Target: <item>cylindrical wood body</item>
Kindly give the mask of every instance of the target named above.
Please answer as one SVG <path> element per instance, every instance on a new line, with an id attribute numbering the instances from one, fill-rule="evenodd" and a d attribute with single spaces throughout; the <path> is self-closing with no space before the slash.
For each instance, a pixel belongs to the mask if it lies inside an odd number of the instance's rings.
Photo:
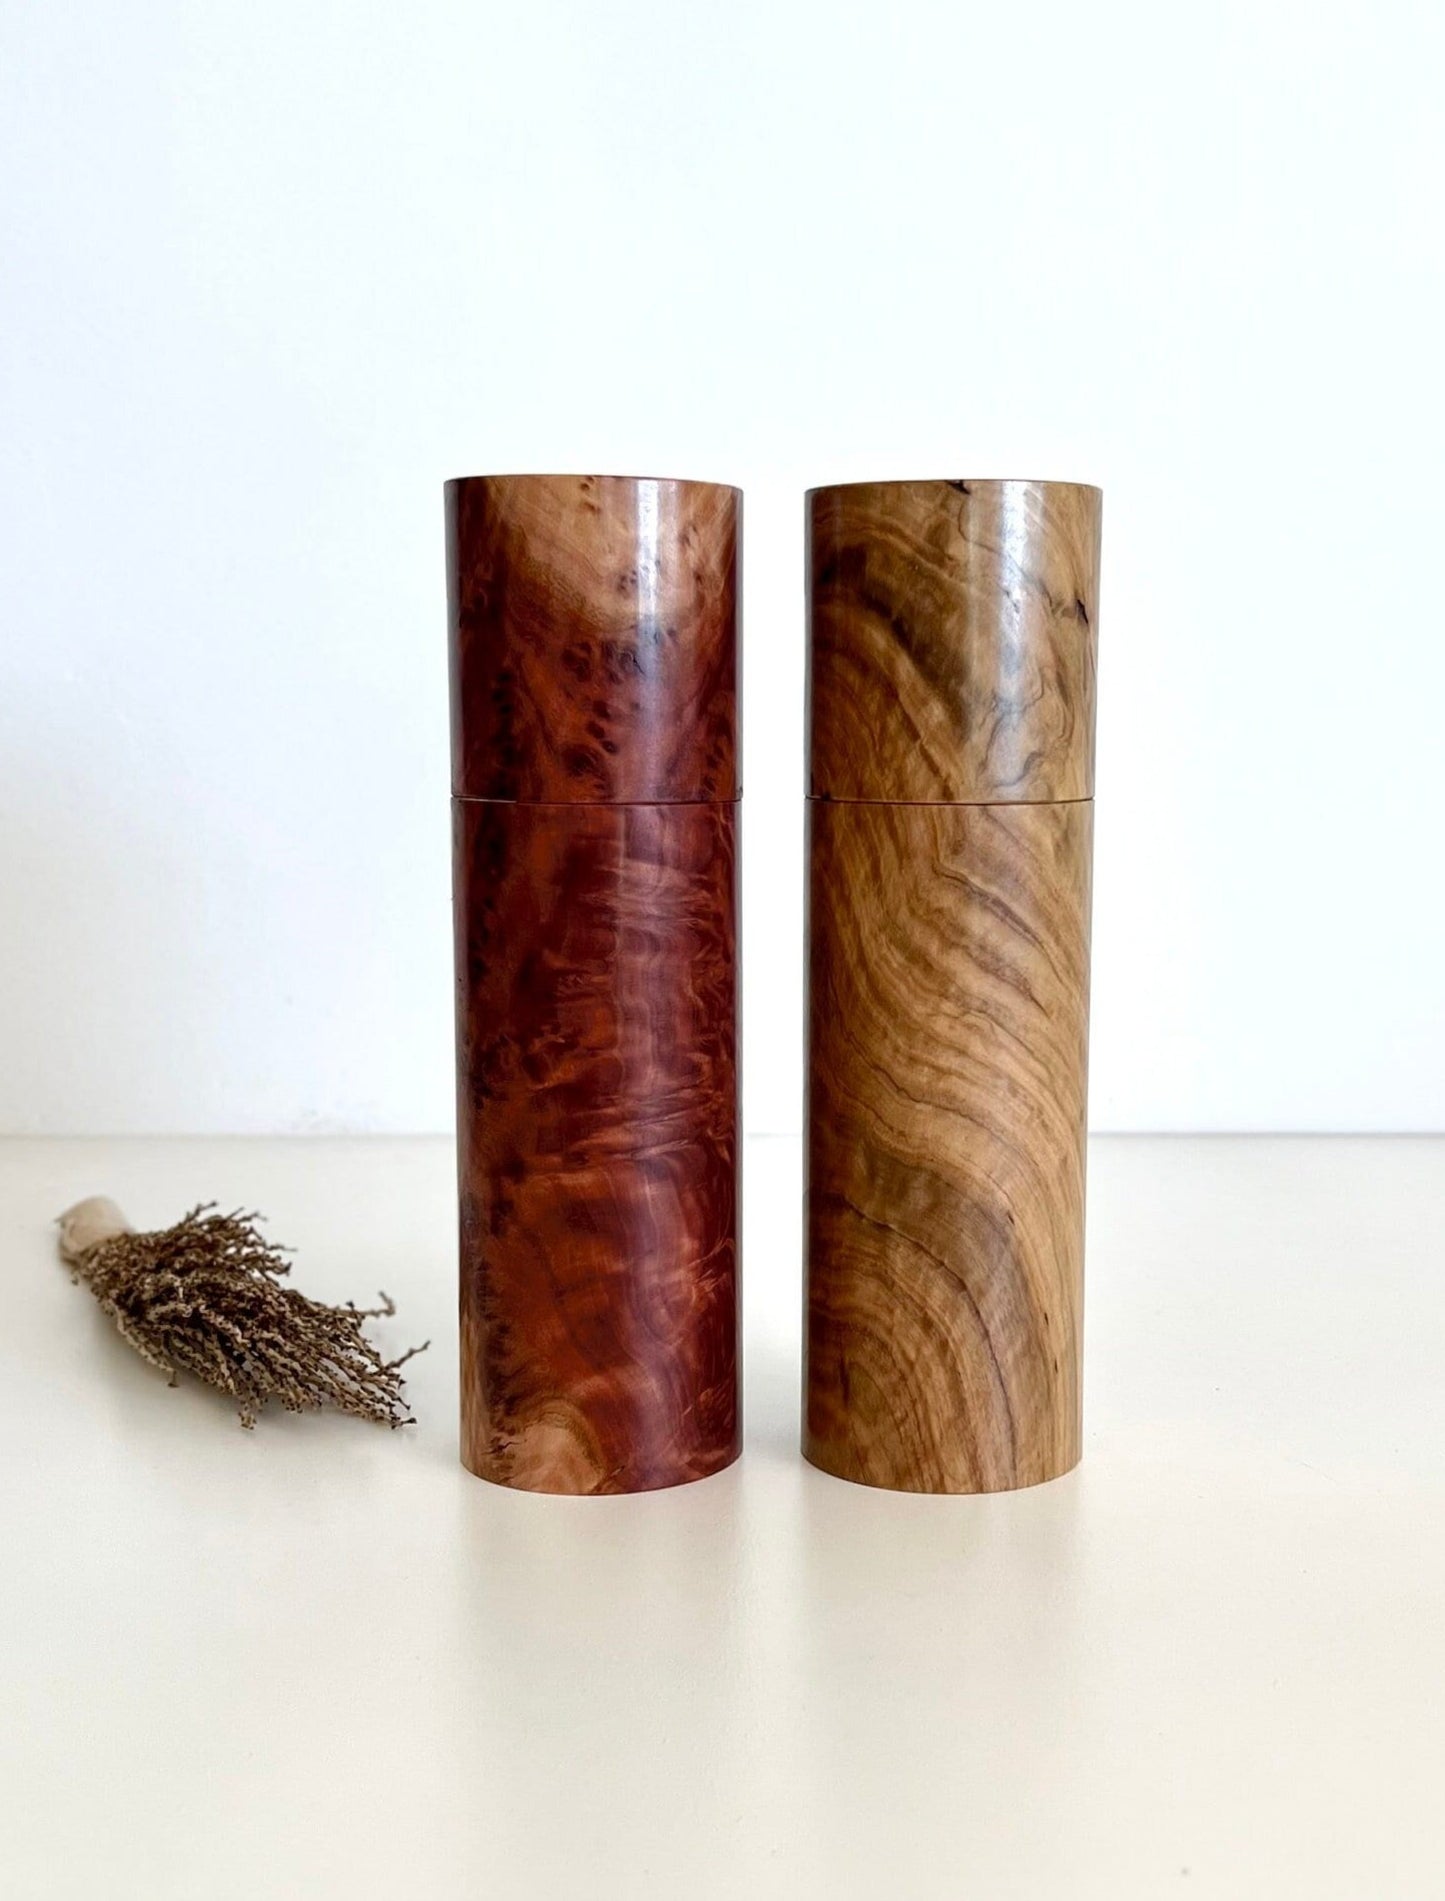
<path id="1" fill-rule="evenodd" d="M 863 1483 L 918 1492 L 988 1492 L 1033 1484 L 1066 1472 L 1079 1458 L 1095 654 L 1100 494 L 1069 483 L 939 482 L 856 484 L 809 497 L 810 718 L 807 1230 L 804 1453 L 821 1469 Z"/>
<path id="2" fill-rule="evenodd" d="M 525 1490 L 617 1494 L 672 1485 L 721 1470 L 739 1451 L 736 664 L 738 493 L 715 485 L 612 478 L 497 477 L 447 485 L 452 648 L 459 1137 L 462 1460 L 478 1475 Z"/>

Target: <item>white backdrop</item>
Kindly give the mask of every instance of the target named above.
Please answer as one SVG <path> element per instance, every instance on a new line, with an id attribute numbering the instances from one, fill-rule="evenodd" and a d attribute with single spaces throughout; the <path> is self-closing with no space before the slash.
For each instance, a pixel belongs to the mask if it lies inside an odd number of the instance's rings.
<path id="1" fill-rule="evenodd" d="M 1442 526 L 1441 9 L 1420 5 L 849 4 L 255 0 L 9 0 L 0 65 L 5 264 L 0 524 L 0 1127 L 14 1131 L 439 1130 L 452 1112 L 441 479 L 501 467 L 711 476 L 746 488 L 746 1116 L 755 1131 L 800 1121 L 802 488 L 863 475 L 1053 475 L 1106 489 L 1092 1119 L 1101 1129 L 1445 1128 L 1445 901 L 1441 887 Z"/>

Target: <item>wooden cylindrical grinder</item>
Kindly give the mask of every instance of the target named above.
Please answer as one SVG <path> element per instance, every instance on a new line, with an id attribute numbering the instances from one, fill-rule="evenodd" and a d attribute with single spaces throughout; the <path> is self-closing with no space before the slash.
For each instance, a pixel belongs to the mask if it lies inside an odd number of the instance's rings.
<path id="1" fill-rule="evenodd" d="M 453 799 L 459 1104 L 461 1457 L 474 1474 L 523 1490 L 576 1494 L 631 1493 L 703 1478 L 738 1454 L 737 711 L 739 492 L 708 483 L 614 477 L 502 476 L 460 479 L 446 485 L 453 732 Z"/>
<path id="2" fill-rule="evenodd" d="M 1047 481 L 933 481 L 851 484 L 808 496 L 810 667 L 809 931 L 805 1456 L 824 1471 L 873 1486 L 919 1492 L 994 1492 L 1051 1480 L 1079 1458 L 1096 633 L 1101 496 L 1095 488 Z"/>

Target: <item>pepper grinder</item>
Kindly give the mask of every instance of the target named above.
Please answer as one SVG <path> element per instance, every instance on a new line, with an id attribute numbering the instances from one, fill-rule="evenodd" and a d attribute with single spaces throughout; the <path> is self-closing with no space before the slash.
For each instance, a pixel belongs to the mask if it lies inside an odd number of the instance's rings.
<path id="1" fill-rule="evenodd" d="M 1080 1457 L 1086 1094 L 1100 491 L 1090 487 L 1037 480 L 862 482 L 809 494 L 809 954 L 804 1453 L 825 1472 L 874 1486 L 914 1492 L 975 1493 L 1024 1487 L 1066 1473 Z"/>
<path id="2" fill-rule="evenodd" d="M 446 485 L 452 709 L 460 1227 L 461 1456 L 472 1473 L 519 1490 L 576 1494 L 632 1493 L 700 1478 L 726 1467 L 738 1454 L 737 700 L 739 491 L 710 483 L 603 476 L 509 476 L 465 477 Z"/>

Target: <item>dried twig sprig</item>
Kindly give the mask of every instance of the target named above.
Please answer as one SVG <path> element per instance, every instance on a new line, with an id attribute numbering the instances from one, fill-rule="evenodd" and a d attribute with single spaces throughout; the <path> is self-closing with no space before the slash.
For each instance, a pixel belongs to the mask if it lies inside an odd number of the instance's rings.
<path id="1" fill-rule="evenodd" d="M 366 1320 L 393 1316 L 395 1306 L 383 1292 L 375 1309 L 326 1305 L 285 1284 L 291 1252 L 263 1239 L 255 1213 L 217 1213 L 215 1203 L 200 1204 L 170 1229 L 136 1233 L 109 1199 L 94 1196 L 59 1217 L 61 1255 L 75 1279 L 86 1283 L 126 1340 L 149 1362 L 168 1374 L 171 1386 L 185 1370 L 230 1394 L 238 1403 L 241 1425 L 250 1429 L 269 1399 L 294 1412 L 331 1408 L 393 1427 L 416 1423 L 407 1411 L 400 1369 L 422 1346 L 386 1362 L 364 1332 Z"/>

